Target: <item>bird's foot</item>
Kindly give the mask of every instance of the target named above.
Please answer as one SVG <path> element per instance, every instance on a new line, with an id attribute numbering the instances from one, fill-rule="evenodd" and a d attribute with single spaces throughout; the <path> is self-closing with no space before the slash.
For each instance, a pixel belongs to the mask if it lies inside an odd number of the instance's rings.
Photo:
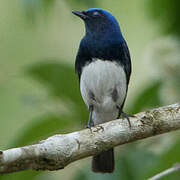
<path id="1" fill-rule="evenodd" d="M 96 130 L 93 132 L 98 132 L 102 131 L 103 132 L 104 131 L 104 127 L 100 125 L 96 125 L 95 128 L 96 126 Z"/>
<path id="2" fill-rule="evenodd" d="M 88 125 L 86 125 L 85 128 L 90 129 L 91 129 L 92 126 Z"/>
<path id="3" fill-rule="evenodd" d="M 92 129 L 93 126 L 94 128 L 94 124 L 92 125 L 89 124 L 85 126 L 85 128 L 90 130 L 91 134 L 93 132 Z"/>
<path id="4" fill-rule="evenodd" d="M 85 128 L 91 129 L 91 127 L 94 127 L 94 123 L 91 119 L 90 124 L 88 121 L 88 125 L 85 126 Z"/>
<path id="5" fill-rule="evenodd" d="M 93 110 L 93 106 L 89 106 L 89 113 L 90 111 L 89 115 L 88 124 L 86 127 L 86 128 L 91 129 L 92 126 L 93 128 L 94 124 L 92 117 Z"/>
<path id="6" fill-rule="evenodd" d="M 122 111 L 121 113 L 122 117 L 122 119 L 127 119 L 130 129 L 132 127 L 131 124 L 129 117 L 136 117 L 134 115 L 126 114 L 126 113 Z"/>

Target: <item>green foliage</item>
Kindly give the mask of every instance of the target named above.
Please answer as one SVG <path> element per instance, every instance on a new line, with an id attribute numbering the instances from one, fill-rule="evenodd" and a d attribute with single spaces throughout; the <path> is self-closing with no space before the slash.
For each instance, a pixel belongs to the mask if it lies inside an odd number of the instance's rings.
<path id="1" fill-rule="evenodd" d="M 47 89 L 47 90 L 51 96 L 63 100 L 63 102 L 71 102 L 72 108 L 71 106 L 72 110 L 71 113 L 75 113 L 74 117 L 77 117 L 81 119 L 86 119 L 87 117 L 87 113 L 86 108 L 82 99 L 80 93 L 77 76 L 75 75 L 75 71 L 73 67 L 69 65 L 61 63 L 53 62 L 53 60 L 43 60 L 43 63 L 33 65 L 27 70 L 28 74 L 39 82 L 41 82 Z"/>
<path id="2" fill-rule="evenodd" d="M 36 171 L 26 171 L 22 172 L 19 172 L 14 174 L 10 174 L 2 175 L 0 176 L 0 180 L 33 180 L 36 176 L 40 174 L 42 172 Z M 41 180 L 40 178 L 39 180 Z"/>
<path id="3" fill-rule="evenodd" d="M 180 158 L 179 154 L 180 150 L 180 141 L 178 138 L 177 142 L 166 151 L 164 153 L 160 154 L 158 164 L 157 162 L 156 166 L 152 166 L 154 167 L 148 171 L 145 177 L 147 178 L 159 173 L 165 170 L 170 168 L 172 166 L 177 162 L 180 162 Z M 163 178 L 163 180 L 177 180 L 180 174 L 180 171 L 179 173 L 175 172 L 177 173 L 174 173 L 170 175 Z"/>
<path id="4" fill-rule="evenodd" d="M 34 64 L 34 65 L 28 68 L 28 72 L 30 76 L 31 76 L 46 87 L 47 87 L 50 94 L 58 98 L 63 98 L 63 100 L 71 99 L 74 103 L 79 103 L 80 98 L 80 93 L 77 78 L 75 74 L 74 68 L 71 66 L 66 64 L 58 63 L 51 59 L 48 60 L 42 60 L 43 63 Z M 81 104 L 83 102 L 81 101 L 80 101 Z M 64 61 L 60 61 L 58 62 L 62 62 Z"/>
<path id="5" fill-rule="evenodd" d="M 112 174 L 96 174 L 89 171 L 90 167 L 82 171 L 78 172 L 74 179 L 75 180 L 79 180 L 83 179 L 88 180 L 94 179 L 99 180 L 103 179 L 104 180 L 112 179 L 113 180 L 120 180 L 118 179 L 127 180 L 139 180 L 144 179 L 144 176 L 146 172 L 150 169 L 152 169 L 154 165 L 158 163 L 158 157 L 156 156 L 151 152 L 144 148 L 137 148 L 134 143 L 130 145 L 126 145 L 126 146 L 123 151 L 116 153 L 116 160 L 115 164 L 116 164 L 115 172 Z"/>
<path id="6" fill-rule="evenodd" d="M 38 141 L 46 138 L 57 133 L 63 133 L 67 132 L 67 130 L 71 128 L 71 132 L 73 126 L 76 127 L 80 126 L 83 128 L 87 122 L 87 112 L 86 107 L 83 102 L 80 94 L 78 83 L 77 76 L 75 76 L 74 68 L 71 66 L 62 63 L 58 63 L 52 60 L 43 60 L 43 63 L 33 64 L 35 65 L 29 66 L 26 70 L 26 74 L 43 85 L 47 90 L 51 98 L 59 99 L 63 100 L 63 103 L 67 103 L 70 109 L 70 113 L 62 113 L 62 115 L 57 114 L 53 113 L 47 113 L 40 117 L 38 117 L 27 124 L 25 126 L 21 131 L 17 137 L 13 140 L 9 147 L 16 147 L 23 146 L 28 144 L 37 143 Z M 22 179 L 31 180 L 42 172 L 34 172 L 29 171 L 17 173 L 15 177 L 11 175 L 0 177 L 0 180 L 4 180 L 13 178 L 13 180 L 17 180 Z M 83 119 L 84 121 L 84 125 L 82 125 Z"/>
<path id="7" fill-rule="evenodd" d="M 25 13 L 28 18 L 29 19 L 33 22 L 35 22 L 36 18 L 41 14 L 45 15 L 47 17 L 51 11 L 55 3 L 55 0 L 24 0 Z"/>
<path id="8" fill-rule="evenodd" d="M 173 34 L 180 36 L 180 23 L 179 19 L 180 13 L 179 9 L 180 5 L 180 1 L 176 0 L 170 0 L 172 1 L 166 0 L 159 0 L 157 1 L 151 0 L 148 1 L 149 12 L 154 19 L 160 23 L 161 23 L 161 28 L 164 33 Z"/>
<path id="9" fill-rule="evenodd" d="M 29 62 L 25 66 L 25 76 L 23 76 L 24 81 L 32 80 L 37 83 L 41 84 L 41 88 L 46 91 L 48 95 L 48 99 L 56 99 L 62 105 L 65 110 L 59 110 L 59 112 L 45 112 L 23 123 L 19 130 L 8 143 L 8 147 L 16 147 L 35 143 L 57 133 L 62 133 L 71 132 L 76 129 L 83 128 L 87 122 L 88 112 L 80 94 L 77 75 L 76 77 L 73 65 L 65 64 L 66 60 L 59 60 L 59 54 L 55 51 L 47 55 L 43 52 L 55 50 L 49 46 L 53 45 L 50 39 L 46 41 L 46 37 L 36 31 L 30 35 L 31 29 L 26 33 L 23 26 L 18 27 L 16 23 L 7 27 L 7 35 L 4 29 L 5 24 L 11 24 L 15 21 L 21 21 L 20 17 L 15 18 L 10 16 L 8 22 L 8 17 L 2 16 L 7 18 L 7 19 L 0 21 L 4 23 L 1 28 L 3 28 L 1 39 L 3 45 L 6 49 L 5 54 L 1 49 L 1 59 L 5 61 L 12 58 L 15 63 L 11 62 L 7 64 L 7 68 L 13 74 L 21 61 L 21 64 L 25 58 L 37 52 L 37 56 L 32 56 L 32 61 L 34 62 L 35 57 L 53 57 L 57 58 L 43 59 L 39 62 L 35 63 Z M 172 138 L 173 143 L 169 145 L 169 149 L 163 149 L 161 153 L 157 154 L 149 151 L 148 147 L 137 147 L 138 143 L 131 143 L 130 145 L 122 146 L 116 154 L 116 169 L 115 173 L 106 175 L 99 174 L 95 174 L 90 171 L 90 163 L 81 170 L 77 171 L 72 178 L 76 180 L 86 180 L 95 179 L 99 180 L 103 179 L 106 180 L 110 179 L 114 180 L 118 179 L 125 180 L 140 180 L 146 179 L 170 167 L 175 163 L 180 161 L 180 142 L 176 138 Z M 179 1 L 175 0 L 171 1 L 165 0 L 154 1 L 150 0 L 148 2 L 149 11 L 153 18 L 157 21 L 164 33 L 180 35 L 179 16 Z M 162 105 L 161 96 L 161 91 L 164 87 L 164 81 L 162 76 L 162 80 L 149 83 L 141 86 L 139 92 L 134 101 L 128 109 L 129 113 L 133 114 L 144 110 Z M 40 17 L 50 18 L 57 1 L 53 0 L 21 0 L 24 4 L 24 11 L 27 16 L 26 22 L 37 22 Z M 44 179 L 42 172 L 28 171 L 17 173 L 0 176 L 0 180 L 19 180 L 24 179 L 28 180 L 53 179 L 45 174 Z M 69 12 L 72 9 L 80 10 L 97 6 L 101 2 L 96 0 L 68 0 L 64 3 L 69 7 Z M 172 69 L 169 65 L 165 66 L 159 61 L 160 67 L 167 71 L 166 81 L 170 82 L 176 87 L 170 86 L 174 89 L 179 87 L 179 67 Z M 129 6 L 125 1 L 121 4 L 122 8 L 117 6 L 115 11 L 120 13 L 121 17 L 128 15 L 124 9 L 128 8 L 129 12 L 131 11 L 133 6 Z M 53 43 L 56 37 L 62 33 L 56 34 L 57 25 L 52 27 L 48 36 L 52 37 Z M 164 178 L 166 180 L 177 180 L 180 175 L 179 173 L 175 173 Z M 21 120 L 27 118 L 17 116 L 13 118 L 16 124 L 21 124 Z M 115 0 L 110 6 L 102 7 L 111 10 L 116 5 Z M 68 57 L 64 54 L 69 54 L 70 48 L 65 52 L 61 52 L 63 57 Z M 37 43 L 38 50 L 34 52 L 33 45 Z M 165 51 L 158 51 L 167 57 L 167 48 Z M 134 49 L 142 41 L 138 39 L 138 43 L 134 43 Z M 5 63 L 2 62 L 1 70 L 5 69 Z M 63 43 L 67 45 L 66 37 L 62 39 Z M 10 80 L 17 85 L 17 79 Z M 13 55 L 10 58 L 5 56 L 9 53 Z M 4 127 L 8 127 L 13 125 L 7 123 Z M 35 35 L 39 40 L 31 39 Z M 153 150 L 154 143 L 153 141 L 150 146 Z M 136 33 L 133 27 L 132 36 Z M 168 70 L 171 70 L 172 75 L 168 74 Z M 47 47 L 42 44 L 47 42 Z M 7 72 L 2 77 L 8 76 Z M 8 41 L 3 37 L 9 37 Z M 27 36 L 28 40 L 22 39 Z M 18 98 L 13 101 L 20 101 Z M 43 26 L 41 30 L 48 26 Z M 0 136 L 5 136 L 2 132 Z M 72 27 L 72 33 L 75 31 Z M 44 41 L 40 44 L 38 41 Z M 7 14 L 15 15 L 8 12 Z M 127 25 L 131 21 L 127 21 Z M 14 26 L 14 30 L 10 28 Z M 135 37 L 132 41 L 136 41 Z M 10 112 L 9 108 L 6 112 Z M 4 12 L 2 7 L 1 12 Z M 48 103 L 48 100 L 43 103 Z M 56 104 L 51 103 L 56 107 Z M 131 31 L 129 29 L 128 35 Z M 14 41 L 9 41 L 13 39 L 14 37 Z M 162 146 L 161 143 L 157 145 Z M 34 41 L 34 44 L 30 44 Z M 157 61 L 154 61 L 156 65 Z M 63 175 L 62 179 L 65 179 Z M 13 87 L 16 88 L 15 84 Z M 8 42 L 6 46 L 6 41 Z"/>
<path id="10" fill-rule="evenodd" d="M 68 128 L 68 127 L 72 126 L 73 122 L 72 119 L 69 118 L 69 116 L 60 116 L 53 114 L 44 114 L 44 116 L 40 117 L 35 118 L 37 119 L 30 121 L 28 126 L 27 123 L 25 126 L 19 134 L 19 135 L 15 140 L 14 138 L 13 143 L 10 144 L 9 147 L 17 147 L 24 146 L 28 144 L 37 143 L 37 142 L 50 136 L 57 133 L 64 133 Z"/>
<path id="11" fill-rule="evenodd" d="M 55 5 L 56 1 L 54 0 L 23 0 L 24 2 L 25 10 L 25 14 L 26 14 L 28 19 L 32 22 L 34 23 L 40 14 L 46 17 L 47 19 L 47 15 L 49 15 L 53 9 L 53 8 Z M 69 6 L 71 8 L 75 8 L 77 9 L 91 7 L 95 7 L 97 4 L 96 0 L 67 0 L 66 2 Z"/>
<path id="12" fill-rule="evenodd" d="M 128 110 L 131 114 L 137 113 L 141 111 L 149 108 L 153 108 L 153 107 L 162 105 L 159 94 L 162 83 L 161 81 L 156 81 L 158 82 L 154 82 L 148 85 L 144 88 L 143 89 L 137 96 L 135 100 L 132 104 Z"/>
<path id="13" fill-rule="evenodd" d="M 65 2 L 69 4 L 68 5 L 72 8 L 76 8 L 77 10 L 84 7 L 84 8 L 87 7 L 85 8 L 90 7 L 95 7 L 97 4 L 97 0 L 68 0 Z"/>

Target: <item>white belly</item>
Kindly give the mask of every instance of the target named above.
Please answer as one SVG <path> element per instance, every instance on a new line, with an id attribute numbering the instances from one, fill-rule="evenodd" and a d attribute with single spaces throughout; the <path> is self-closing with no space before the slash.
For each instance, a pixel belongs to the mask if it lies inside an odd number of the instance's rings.
<path id="1" fill-rule="evenodd" d="M 116 119 L 118 115 L 118 111 L 117 106 L 121 106 L 126 96 L 126 91 L 127 87 L 126 82 L 126 76 L 124 70 L 119 64 L 115 63 L 116 62 L 100 60 L 97 59 L 92 62 L 84 67 L 81 75 L 80 84 L 80 88 L 83 99 L 87 106 L 93 105 L 94 109 L 93 113 L 93 117 L 95 124 L 97 124 L 111 120 Z"/>

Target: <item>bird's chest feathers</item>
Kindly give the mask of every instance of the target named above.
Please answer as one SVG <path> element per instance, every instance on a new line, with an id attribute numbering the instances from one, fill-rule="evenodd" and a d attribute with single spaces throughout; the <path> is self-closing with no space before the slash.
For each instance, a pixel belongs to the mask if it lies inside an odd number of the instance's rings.
<path id="1" fill-rule="evenodd" d="M 82 96 L 86 104 L 89 105 L 99 106 L 106 107 L 113 105 L 111 104 L 113 103 L 117 105 L 121 105 L 126 95 L 126 89 L 127 91 L 126 82 L 126 76 L 124 70 L 121 65 L 118 64 L 114 61 L 106 61 L 97 59 L 93 59 L 93 61 L 85 66 L 82 70 L 82 72 L 80 82 L 80 87 Z"/>

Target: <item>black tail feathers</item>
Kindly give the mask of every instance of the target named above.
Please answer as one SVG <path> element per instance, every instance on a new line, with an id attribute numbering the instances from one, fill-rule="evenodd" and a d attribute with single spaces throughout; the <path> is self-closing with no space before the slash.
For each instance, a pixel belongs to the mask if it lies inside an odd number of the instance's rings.
<path id="1" fill-rule="evenodd" d="M 92 170 L 93 172 L 106 173 L 112 173 L 114 170 L 114 152 L 113 148 L 107 151 L 105 151 L 95 156 L 93 156 L 92 163 Z"/>

